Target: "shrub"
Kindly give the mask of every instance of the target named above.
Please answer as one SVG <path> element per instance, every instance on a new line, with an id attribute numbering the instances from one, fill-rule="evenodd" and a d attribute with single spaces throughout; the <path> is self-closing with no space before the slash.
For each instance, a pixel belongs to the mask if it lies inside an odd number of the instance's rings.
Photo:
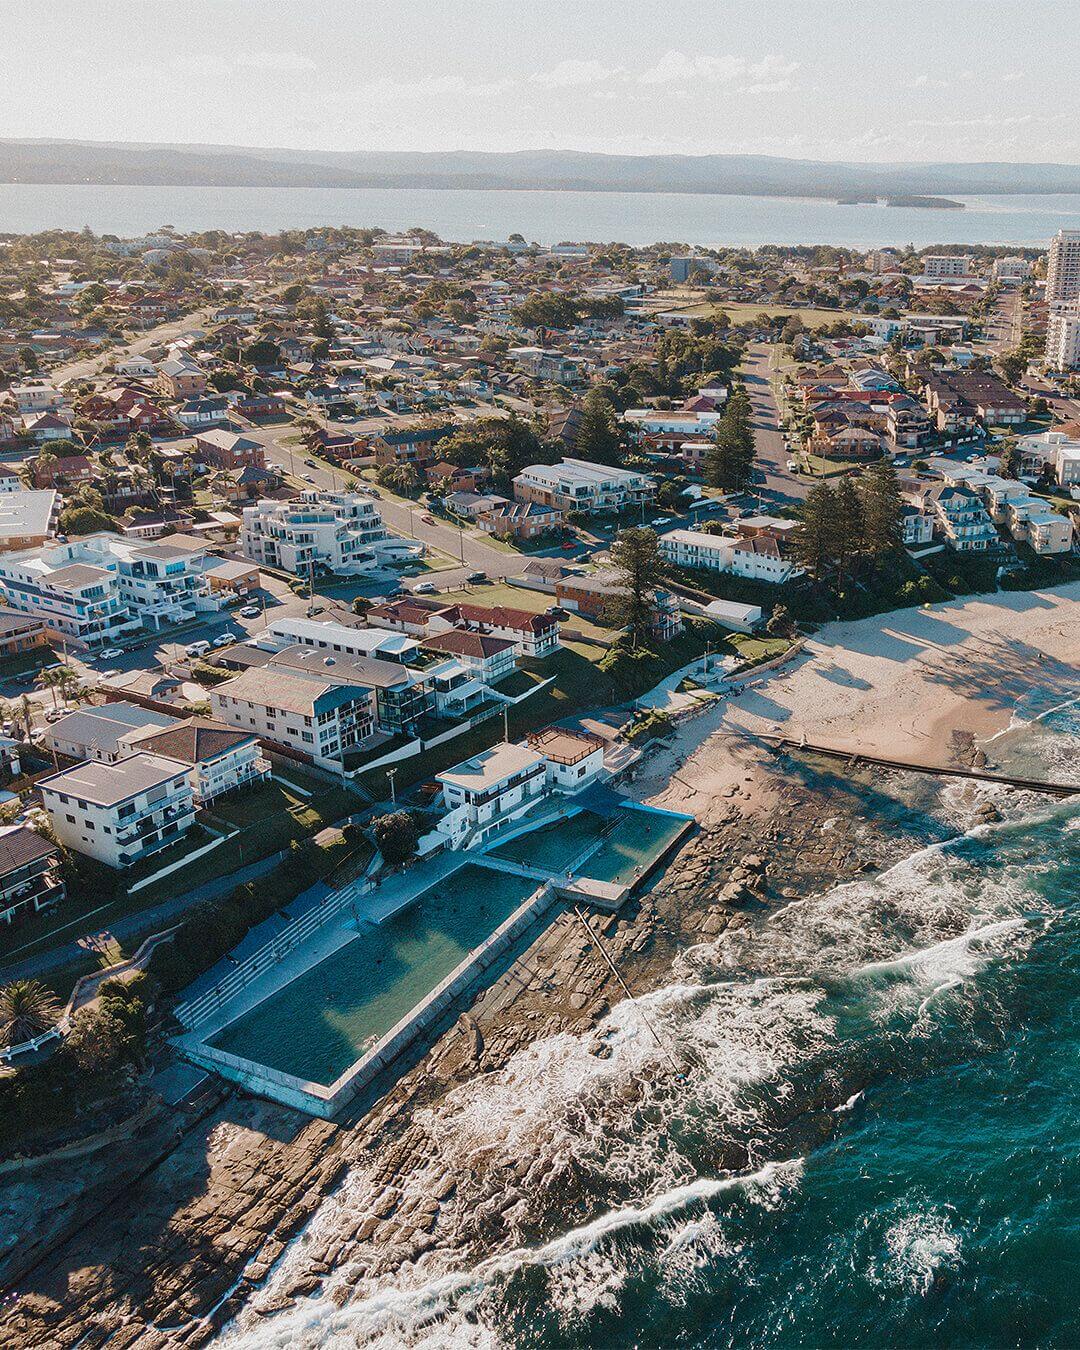
<path id="1" fill-rule="evenodd" d="M 379 816 L 373 819 L 371 826 L 373 836 L 376 844 L 385 861 L 389 864 L 405 863 L 415 852 L 419 835 L 416 823 L 407 811 L 396 811 Z"/>

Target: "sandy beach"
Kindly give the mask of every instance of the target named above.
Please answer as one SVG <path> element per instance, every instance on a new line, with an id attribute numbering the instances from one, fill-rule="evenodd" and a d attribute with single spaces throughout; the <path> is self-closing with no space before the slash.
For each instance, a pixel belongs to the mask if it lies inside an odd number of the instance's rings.
<path id="1" fill-rule="evenodd" d="M 777 733 L 828 746 L 919 763 L 947 766 L 954 760 L 958 740 L 972 738 L 993 758 L 987 741 L 1008 727 L 1019 703 L 1035 694 L 1048 705 L 1080 695 L 1080 584 L 1040 593 L 1010 593 L 888 613 L 871 619 L 827 625 L 818 631 L 787 666 L 764 673 L 744 690 L 682 725 L 671 741 L 671 749 L 651 759 L 636 775 L 633 795 L 671 808 L 693 811 L 706 825 L 717 810 L 733 802 L 749 813 L 765 804 L 770 790 L 754 771 L 766 757 L 752 738 Z"/>

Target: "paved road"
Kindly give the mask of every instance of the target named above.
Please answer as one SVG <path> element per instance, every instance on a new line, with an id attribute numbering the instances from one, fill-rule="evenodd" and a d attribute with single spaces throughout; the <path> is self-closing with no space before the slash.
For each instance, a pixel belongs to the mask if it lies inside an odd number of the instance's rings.
<path id="1" fill-rule="evenodd" d="M 1002 291 L 995 302 L 986 323 L 986 338 L 992 352 L 997 355 L 1012 350 L 1019 346 L 1022 334 L 1022 296 L 1019 288 L 1011 288 Z"/>
<path id="2" fill-rule="evenodd" d="M 148 330 L 130 341 L 88 358 L 83 358 L 48 371 L 47 378 L 56 386 L 72 380 L 85 380 L 103 371 L 111 371 L 117 362 L 123 359 L 144 354 L 149 348 L 171 340 L 192 329 L 199 328 L 206 324 L 217 304 L 188 314 L 179 319 Z"/>
<path id="3" fill-rule="evenodd" d="M 758 469 L 764 472 L 764 481 L 755 484 L 754 493 L 760 500 L 760 506 L 789 504 L 805 498 L 813 481 L 786 469 L 790 454 L 778 429 L 779 409 L 771 382 L 776 376 L 776 360 L 779 348 L 772 344 L 752 343 L 747 349 L 741 370 L 751 403 Z"/>

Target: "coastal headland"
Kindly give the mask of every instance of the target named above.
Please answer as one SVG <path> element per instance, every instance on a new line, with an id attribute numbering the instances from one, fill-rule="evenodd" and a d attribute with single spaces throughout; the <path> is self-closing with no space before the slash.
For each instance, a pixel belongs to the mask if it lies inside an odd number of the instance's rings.
<path id="1" fill-rule="evenodd" d="M 693 813 L 701 828 L 627 914 L 590 920 L 591 937 L 568 911 L 508 960 L 501 974 L 384 1093 L 332 1124 L 236 1095 L 225 1096 L 198 1121 L 157 1116 L 115 1147 L 26 1169 L 5 1189 L 0 1222 L 53 1238 L 52 1249 L 22 1275 L 0 1317 L 0 1341 L 30 1345 L 191 1346 L 205 1344 L 237 1316 L 246 1329 L 312 1295 L 329 1293 L 331 1308 L 359 1284 L 391 1280 L 405 1268 L 438 1274 L 511 1247 L 547 1241 L 553 1213 L 565 1226 L 590 1222 L 595 1198 L 565 1142 L 569 1132 L 605 1131 L 613 1189 L 620 1169 L 620 1114 L 637 1110 L 656 1075 L 668 1075 L 673 1094 L 703 1068 L 666 1028 L 662 990 L 692 979 L 684 954 L 724 933 L 738 934 L 748 958 L 768 942 L 768 919 L 788 905 L 884 867 L 978 819 L 986 804 L 966 788 L 923 786 L 916 811 L 903 774 L 852 768 L 796 754 L 777 757 L 765 739 L 776 733 L 861 752 L 948 766 L 979 750 L 994 765 L 994 740 L 1034 694 L 1045 707 L 1078 696 L 1080 585 L 1052 590 L 989 596 L 822 627 L 788 664 L 764 673 L 737 695 L 706 703 L 654 746 L 621 786 L 638 800 Z M 835 1090 L 823 1081 L 810 1097 L 778 1098 L 771 1110 L 803 1152 L 825 1140 L 837 1126 Z M 750 1138 L 700 1162 L 712 1178 L 757 1164 Z M 641 1048 L 637 1072 L 610 1073 L 628 1040 Z M 636 997 L 626 1001 L 599 950 L 601 942 Z M 544 1100 L 528 1099 L 542 1069 Z M 349 1277 L 326 1291 L 327 1276 L 344 1271 Z"/>

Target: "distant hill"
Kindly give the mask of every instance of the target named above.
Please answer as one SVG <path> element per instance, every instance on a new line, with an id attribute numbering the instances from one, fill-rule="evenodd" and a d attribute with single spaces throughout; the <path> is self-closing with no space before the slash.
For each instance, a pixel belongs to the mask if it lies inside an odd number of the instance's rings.
<path id="1" fill-rule="evenodd" d="M 325 152 L 198 145 L 132 144 L 42 140 L 0 140 L 0 181 L 9 183 L 324 187 L 328 188 L 529 189 L 706 193 L 858 199 L 1006 193 L 1080 193 L 1080 165 L 987 163 L 895 164 L 834 163 L 750 155 L 628 156 L 560 151 L 500 153 L 460 152 Z"/>

